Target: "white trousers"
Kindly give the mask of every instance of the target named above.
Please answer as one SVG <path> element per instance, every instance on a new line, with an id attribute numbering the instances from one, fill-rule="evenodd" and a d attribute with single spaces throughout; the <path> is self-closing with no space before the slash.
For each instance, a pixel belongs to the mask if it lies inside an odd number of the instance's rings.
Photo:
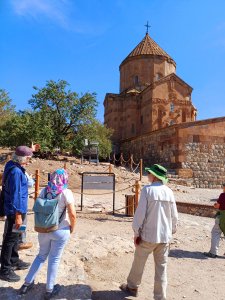
<path id="1" fill-rule="evenodd" d="M 210 252 L 213 254 L 218 255 L 219 245 L 222 232 L 219 226 L 219 219 L 218 216 L 215 220 L 215 224 L 212 229 L 211 234 L 211 247 Z"/>
<path id="2" fill-rule="evenodd" d="M 136 290 L 141 283 L 141 281 L 145 265 L 149 255 L 153 252 L 154 259 L 155 265 L 155 270 L 154 293 L 154 300 L 166 300 L 167 278 L 167 265 L 169 248 L 169 244 L 160 243 L 160 244 L 150 243 L 143 241 L 136 247 L 133 264 L 129 275 L 127 279 L 128 288 L 129 287 Z"/>

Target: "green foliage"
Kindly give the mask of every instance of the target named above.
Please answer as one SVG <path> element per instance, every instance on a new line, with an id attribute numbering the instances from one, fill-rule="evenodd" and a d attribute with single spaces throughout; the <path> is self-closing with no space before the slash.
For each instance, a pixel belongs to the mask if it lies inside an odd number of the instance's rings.
<path id="1" fill-rule="evenodd" d="M 104 158 L 104 159 L 108 157 L 112 150 L 112 146 L 111 141 L 110 139 L 112 134 L 112 130 L 107 128 L 98 121 L 94 120 L 91 124 L 83 124 L 80 126 L 78 131 L 73 141 L 73 152 L 78 155 L 81 154 L 81 150 L 83 149 L 84 145 L 84 139 L 88 139 L 89 142 L 99 142 L 99 154 L 100 158 Z"/>
<path id="2" fill-rule="evenodd" d="M 45 87 L 40 89 L 36 87 L 33 88 L 38 92 L 32 96 L 32 98 L 29 102 L 34 111 L 38 111 L 43 113 L 50 124 L 51 128 L 53 132 L 53 139 L 50 141 L 53 147 L 65 148 L 69 136 L 75 132 L 77 132 L 79 126 L 83 124 L 90 124 L 94 119 L 96 114 L 96 110 L 97 102 L 95 93 L 85 93 L 79 97 L 78 94 L 67 89 L 69 85 L 66 81 L 60 80 L 57 82 L 51 80 L 47 82 Z"/>
<path id="3" fill-rule="evenodd" d="M 1 141 L 1 145 L 9 147 L 15 147 L 19 145 L 30 145 L 32 141 L 39 143 L 44 147 L 48 146 L 52 136 L 53 135 L 51 127 L 48 125 L 42 112 L 25 111 L 21 111 L 16 114 L 1 127 L 0 133 Z M 45 124 L 43 127 L 43 120 L 45 120 Z M 51 144 L 50 147 L 51 149 Z"/>
<path id="4" fill-rule="evenodd" d="M 0 89 L 0 126 L 2 125 L 11 118 L 15 111 L 15 106 L 14 106 L 10 103 L 12 102 L 9 96 L 8 91 L 7 93 L 4 89 Z"/>
<path id="5" fill-rule="evenodd" d="M 112 134 L 111 130 L 107 128 L 95 119 L 97 103 L 95 93 L 86 93 L 80 96 L 76 93 L 68 90 L 68 82 L 61 80 L 56 82 L 51 80 L 47 82 L 45 88 L 40 88 L 34 87 L 36 93 L 32 95 L 32 99 L 29 102 L 31 106 L 32 110 L 21 111 L 16 113 L 6 92 L 0 89 L 0 114 L 4 120 L 0 125 L 0 143 L 2 146 L 13 147 L 24 144 L 29 145 L 33 142 L 41 145 L 41 149 L 52 150 L 57 147 L 63 150 L 71 151 L 75 154 L 80 155 L 84 145 L 84 139 L 91 141 L 95 141 L 99 142 L 99 153 L 101 158 L 107 158 L 111 150 L 111 143 L 110 138 Z"/>

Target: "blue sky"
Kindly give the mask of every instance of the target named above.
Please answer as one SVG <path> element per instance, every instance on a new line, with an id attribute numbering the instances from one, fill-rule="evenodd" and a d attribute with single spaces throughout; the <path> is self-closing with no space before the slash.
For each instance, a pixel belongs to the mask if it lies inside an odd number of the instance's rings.
<path id="1" fill-rule="evenodd" d="M 34 85 L 41 87 L 45 85 L 46 80 L 65 79 L 71 84 L 71 89 L 79 93 L 88 91 L 97 93 L 99 103 L 98 118 L 103 121 L 103 101 L 106 92 L 119 92 L 119 64 L 140 41 L 144 37 L 146 29 L 144 25 L 148 19 L 151 26 L 149 35 L 177 62 L 177 74 L 190 85 L 194 88 L 192 96 L 193 103 L 198 109 L 198 119 L 202 119 L 225 115 L 225 8 L 225 0 L 113 0 L 0 0 L 0 87 L 7 90 L 19 110 L 28 108 L 28 101 L 31 97 Z"/>

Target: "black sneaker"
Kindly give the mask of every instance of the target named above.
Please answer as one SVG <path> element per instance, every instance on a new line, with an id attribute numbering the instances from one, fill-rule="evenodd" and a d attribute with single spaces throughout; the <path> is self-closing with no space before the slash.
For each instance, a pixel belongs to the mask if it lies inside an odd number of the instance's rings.
<path id="1" fill-rule="evenodd" d="M 204 252 L 204 255 L 210 258 L 216 258 L 219 256 L 210 252 Z"/>
<path id="2" fill-rule="evenodd" d="M 61 288 L 59 284 L 56 284 L 54 287 L 52 292 L 46 292 L 44 295 L 44 300 L 49 300 L 53 298 L 55 296 L 60 292 Z"/>
<path id="3" fill-rule="evenodd" d="M 31 264 L 29 263 L 24 262 L 21 260 L 20 259 L 17 263 L 12 265 L 12 267 L 14 271 L 17 270 L 25 270 L 29 268 Z"/>
<path id="4" fill-rule="evenodd" d="M 23 295 L 28 294 L 26 293 L 34 287 L 34 280 L 32 283 L 28 284 L 24 283 L 20 289 L 19 290 L 19 295 Z"/>
<path id="5" fill-rule="evenodd" d="M 11 270 L 7 273 L 0 272 L 0 280 L 11 282 L 16 282 L 20 281 L 20 276 L 19 276 L 12 270 Z"/>

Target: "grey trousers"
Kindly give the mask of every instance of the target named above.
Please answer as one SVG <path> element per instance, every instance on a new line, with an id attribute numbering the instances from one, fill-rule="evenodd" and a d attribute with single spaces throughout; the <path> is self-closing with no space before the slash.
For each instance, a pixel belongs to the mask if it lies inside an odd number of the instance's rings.
<path id="1" fill-rule="evenodd" d="M 211 234 L 211 247 L 210 252 L 213 254 L 218 255 L 219 245 L 222 232 L 219 226 L 219 219 L 218 216 L 215 220 L 215 224 L 212 229 Z"/>
<path id="2" fill-rule="evenodd" d="M 166 300 L 167 278 L 167 265 L 169 248 L 169 244 L 163 244 L 165 243 L 158 244 L 154 244 L 143 241 L 136 247 L 133 264 L 129 275 L 127 279 L 128 288 L 129 287 L 136 290 L 141 283 L 141 281 L 145 265 L 148 258 L 149 254 L 153 253 L 155 265 L 155 270 L 154 293 L 154 300 Z"/>

